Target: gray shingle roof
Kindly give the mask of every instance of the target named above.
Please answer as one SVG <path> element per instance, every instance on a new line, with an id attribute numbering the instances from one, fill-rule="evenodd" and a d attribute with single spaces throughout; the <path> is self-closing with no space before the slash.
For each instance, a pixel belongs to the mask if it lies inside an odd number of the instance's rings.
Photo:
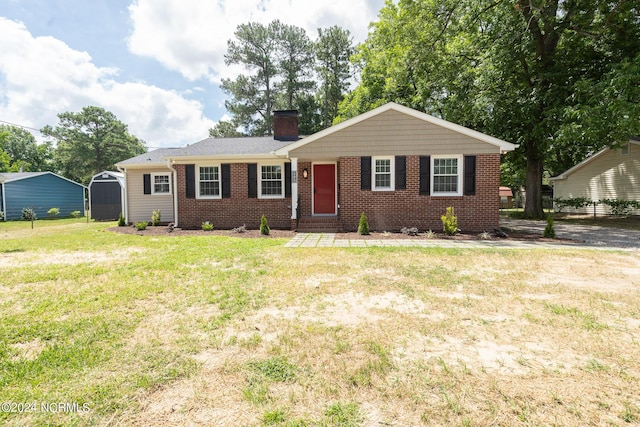
<path id="1" fill-rule="evenodd" d="M 116 165 L 138 164 L 142 164 L 165 163 L 164 157 L 168 156 L 171 152 L 172 154 L 181 148 L 160 148 L 140 155 L 132 158 L 127 159 L 117 163 Z"/>
<path id="2" fill-rule="evenodd" d="M 292 143 L 292 141 L 282 141 L 276 140 L 270 136 L 265 137 L 248 137 L 226 138 L 207 138 L 184 148 L 171 152 L 171 157 L 211 156 L 223 156 L 227 155 L 232 156 L 243 155 L 241 156 L 262 155 L 269 154 L 274 151 L 287 145 Z"/>

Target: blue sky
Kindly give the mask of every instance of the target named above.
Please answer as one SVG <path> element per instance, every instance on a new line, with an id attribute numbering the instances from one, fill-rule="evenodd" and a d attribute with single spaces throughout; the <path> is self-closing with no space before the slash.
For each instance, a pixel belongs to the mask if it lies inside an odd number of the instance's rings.
<path id="1" fill-rule="evenodd" d="M 304 28 L 312 39 L 316 37 L 317 29 L 337 25 L 350 30 L 356 43 L 366 38 L 369 23 L 375 20 L 385 0 L 350 0 L 346 9 L 344 0 L 173 0 L 0 0 L 0 121 L 20 124 L 37 129 L 58 123 L 56 114 L 67 111 L 78 111 L 86 105 L 97 105 L 111 111 L 129 126 L 130 132 L 146 141 L 149 147 L 182 146 L 207 137 L 209 128 L 226 115 L 224 107 L 225 96 L 219 89 L 220 78 L 236 76 L 240 69 L 223 65 L 227 40 L 231 38 L 237 25 L 253 21 L 267 23 L 275 19 Z"/>

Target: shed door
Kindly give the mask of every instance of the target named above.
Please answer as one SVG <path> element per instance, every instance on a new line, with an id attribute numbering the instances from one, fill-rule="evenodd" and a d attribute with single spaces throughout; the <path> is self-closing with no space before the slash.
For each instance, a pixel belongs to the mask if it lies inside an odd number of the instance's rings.
<path id="1" fill-rule="evenodd" d="M 313 198 L 314 202 L 313 206 L 315 215 L 336 215 L 336 164 L 315 164 L 313 167 Z"/>
<path id="2" fill-rule="evenodd" d="M 94 182 L 91 187 L 91 206 L 90 206 L 92 218 L 98 220 L 117 220 L 119 215 L 122 211 L 121 187 L 119 183 L 115 182 Z"/>

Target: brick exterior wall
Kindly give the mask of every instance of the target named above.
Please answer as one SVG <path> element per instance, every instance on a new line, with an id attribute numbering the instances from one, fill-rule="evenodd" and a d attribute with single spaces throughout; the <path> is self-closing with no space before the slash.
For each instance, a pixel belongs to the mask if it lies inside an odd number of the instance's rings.
<path id="1" fill-rule="evenodd" d="M 186 188 L 185 165 L 176 165 L 177 176 L 178 224 L 181 228 L 190 229 L 200 229 L 203 221 L 210 221 L 216 229 L 229 229 L 246 224 L 247 228 L 254 229 L 259 228 L 260 219 L 263 214 L 267 217 L 270 227 L 276 229 L 291 229 L 291 198 L 277 199 L 261 199 L 248 197 L 248 187 L 247 164 L 230 164 L 231 176 L 231 198 L 209 199 L 186 198 Z"/>
<path id="2" fill-rule="evenodd" d="M 465 232 L 475 232 L 490 231 L 499 226 L 499 154 L 477 155 L 476 174 L 476 191 L 474 196 L 448 197 L 434 197 L 426 195 L 419 195 L 419 156 L 407 156 L 406 190 L 387 192 L 360 190 L 360 157 L 340 157 L 339 179 L 340 185 L 338 198 L 340 207 L 339 214 L 343 228 L 348 231 L 356 231 L 362 211 L 367 215 L 371 230 L 384 231 L 396 231 L 404 227 L 418 227 L 421 231 L 429 229 L 436 231 L 442 231 L 441 216 L 445 213 L 446 207 L 453 206 L 458 220 L 458 227 Z"/>
<path id="3" fill-rule="evenodd" d="M 361 213 L 366 212 L 371 230 L 382 231 L 397 231 L 404 227 L 417 227 L 422 231 L 429 229 L 442 231 L 441 217 L 448 206 L 453 206 L 458 219 L 459 228 L 465 232 L 491 231 L 499 226 L 499 154 L 479 154 L 476 160 L 476 192 L 475 196 L 439 197 L 419 195 L 419 156 L 406 156 L 406 190 L 387 192 L 360 190 L 360 157 L 341 157 L 337 165 L 339 217 L 343 228 L 348 231 L 356 231 Z M 231 197 L 226 199 L 204 200 L 186 198 L 185 165 L 177 165 L 177 185 L 180 228 L 200 228 L 203 221 L 209 221 L 218 229 L 229 229 L 244 224 L 249 228 L 258 228 L 261 215 L 265 214 L 272 229 L 290 229 L 296 225 L 291 219 L 291 198 L 279 199 L 267 199 L 247 198 L 247 164 L 231 164 Z M 298 161 L 298 189 L 301 217 L 310 216 L 312 212 L 312 162 Z M 303 178 L 302 171 L 306 168 L 309 173 L 308 178 Z"/>

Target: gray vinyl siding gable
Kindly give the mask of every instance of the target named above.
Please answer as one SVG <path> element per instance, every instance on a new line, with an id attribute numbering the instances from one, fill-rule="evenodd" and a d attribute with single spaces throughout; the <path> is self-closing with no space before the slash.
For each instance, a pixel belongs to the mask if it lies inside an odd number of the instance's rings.
<path id="1" fill-rule="evenodd" d="M 640 144 L 629 143 L 629 154 L 623 156 L 619 149 L 611 149 L 576 170 L 565 179 L 554 181 L 554 198 L 569 198 L 586 197 L 592 200 L 611 199 L 640 200 Z M 571 208 L 565 208 L 564 212 L 593 213 L 593 206 L 585 209 L 575 210 Z M 608 214 L 608 207 L 604 205 L 598 205 L 596 214 Z M 640 214 L 638 210 L 633 214 Z"/>
<path id="2" fill-rule="evenodd" d="M 390 110 L 336 132 L 318 140 L 291 151 L 288 156 L 296 158 L 314 159 L 369 155 L 410 155 L 481 154 L 500 153 L 500 148 L 496 146 L 459 133 L 454 131 L 396 111 Z"/>
<path id="3" fill-rule="evenodd" d="M 128 211 L 128 216 L 127 220 L 132 223 L 151 220 L 153 210 L 161 210 L 161 222 L 174 222 L 173 195 L 175 189 L 171 171 L 168 169 L 131 169 L 127 170 L 126 179 L 126 192 Z M 171 190 L 171 194 L 166 195 L 148 194 L 144 194 L 144 189 L 143 178 L 144 174 L 159 174 L 170 174 Z"/>
<path id="4" fill-rule="evenodd" d="M 48 217 L 47 211 L 52 208 L 60 208 L 59 217 L 66 217 L 76 210 L 84 214 L 85 192 L 84 187 L 52 174 L 43 174 L 37 176 L 3 183 L 5 187 L 6 206 L 7 212 L 5 212 L 6 218 L 10 220 L 21 219 L 22 208 L 33 208 L 38 218 L 44 218 Z"/>

